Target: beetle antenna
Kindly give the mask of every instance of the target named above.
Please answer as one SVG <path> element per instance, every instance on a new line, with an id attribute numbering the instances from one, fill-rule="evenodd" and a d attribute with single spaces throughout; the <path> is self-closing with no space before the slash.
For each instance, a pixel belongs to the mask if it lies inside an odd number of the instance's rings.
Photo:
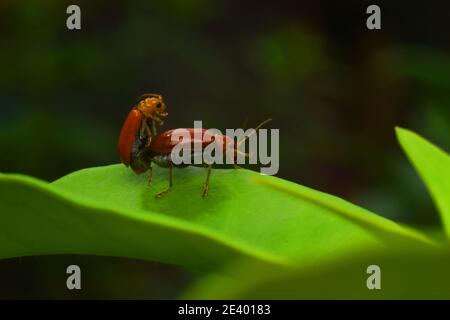
<path id="1" fill-rule="evenodd" d="M 246 115 L 243 120 L 241 126 L 241 128 L 245 130 L 246 127 L 248 123 L 248 115 Z"/>
<path id="2" fill-rule="evenodd" d="M 247 158 L 249 158 L 253 155 L 252 154 L 250 151 L 249 153 L 243 152 L 239 150 L 239 146 L 243 143 L 259 130 L 263 126 L 273 120 L 271 119 L 273 118 L 268 118 L 262 122 L 257 126 L 254 129 L 250 134 L 244 137 L 241 141 L 237 142 L 237 146 L 235 149 L 235 155 L 240 154 Z"/>

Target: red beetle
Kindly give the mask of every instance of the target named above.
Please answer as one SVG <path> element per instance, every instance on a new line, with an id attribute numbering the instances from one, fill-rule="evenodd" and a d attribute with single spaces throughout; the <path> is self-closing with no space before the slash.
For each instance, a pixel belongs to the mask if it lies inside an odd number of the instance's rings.
<path id="1" fill-rule="evenodd" d="M 222 149 L 224 155 L 231 151 L 233 156 L 236 158 L 237 154 L 241 154 L 248 158 L 249 155 L 241 152 L 238 148 L 250 135 L 248 135 L 242 140 L 235 143 L 234 140 L 226 135 L 218 134 L 211 134 L 205 129 L 184 128 L 186 129 L 175 129 L 163 132 L 156 137 L 149 146 L 145 146 L 136 153 L 135 166 L 135 172 L 140 173 L 150 170 L 150 182 L 153 162 L 159 166 L 169 168 L 169 187 L 155 196 L 160 197 L 164 196 L 173 187 L 173 177 L 172 170 L 174 166 L 183 167 L 189 166 L 185 164 L 179 165 L 174 164 L 171 157 L 171 153 L 175 146 L 182 144 L 191 145 L 191 157 L 194 157 L 194 152 L 195 144 L 198 143 L 203 151 L 205 147 L 213 143 L 218 144 Z M 212 169 L 212 165 L 203 161 L 202 166 L 207 166 L 208 170 L 202 194 L 202 198 L 206 196 L 208 192 L 210 178 Z M 188 141 L 172 139 L 173 134 L 178 130 L 185 130 L 189 133 L 190 137 Z M 254 132 L 272 119 L 268 119 L 256 127 Z M 191 164 L 195 166 L 196 164 Z"/>
<path id="2" fill-rule="evenodd" d="M 161 125 L 163 124 L 162 118 L 168 117 L 167 116 L 166 106 L 161 95 L 153 94 L 145 94 L 139 98 L 137 105 L 130 111 L 123 125 L 119 138 L 118 149 L 122 161 L 126 166 L 130 166 L 136 172 L 135 167 L 138 168 L 140 164 L 135 164 L 137 157 L 138 152 L 144 147 L 150 145 L 153 136 L 156 136 L 156 124 Z"/>

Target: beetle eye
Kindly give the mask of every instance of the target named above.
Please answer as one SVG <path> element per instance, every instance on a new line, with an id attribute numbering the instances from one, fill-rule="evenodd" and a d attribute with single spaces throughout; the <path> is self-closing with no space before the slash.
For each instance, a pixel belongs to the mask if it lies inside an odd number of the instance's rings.
<path id="1" fill-rule="evenodd" d="M 161 108 L 162 105 L 161 102 L 157 102 L 155 106 L 157 107 L 155 108 Z"/>

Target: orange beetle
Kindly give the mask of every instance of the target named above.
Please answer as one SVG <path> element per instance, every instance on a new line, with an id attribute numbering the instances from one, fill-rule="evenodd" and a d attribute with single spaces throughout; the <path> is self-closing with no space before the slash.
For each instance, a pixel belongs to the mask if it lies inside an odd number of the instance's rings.
<path id="1" fill-rule="evenodd" d="M 155 94 L 145 94 L 139 98 L 137 103 L 128 114 L 120 133 L 118 147 L 121 160 L 126 166 L 130 166 L 137 173 L 139 173 L 139 165 L 134 163 L 138 157 L 136 156 L 142 148 L 150 145 L 153 136 L 156 136 L 156 124 L 161 125 L 163 124 L 162 118 L 169 116 L 166 110 L 166 106 L 161 95 Z"/>

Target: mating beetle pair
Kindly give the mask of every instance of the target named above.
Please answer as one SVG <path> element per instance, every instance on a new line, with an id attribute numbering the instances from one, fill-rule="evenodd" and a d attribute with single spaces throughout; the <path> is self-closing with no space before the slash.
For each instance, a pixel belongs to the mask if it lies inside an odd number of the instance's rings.
<path id="1" fill-rule="evenodd" d="M 128 167 L 129 165 L 136 174 L 141 174 L 150 170 L 150 178 L 149 182 L 151 182 L 152 163 L 169 168 L 169 185 L 167 189 L 157 194 L 156 197 L 161 197 L 171 190 L 173 183 L 173 167 L 178 166 L 173 163 L 171 153 L 175 146 L 179 145 L 180 143 L 197 144 L 201 145 L 202 150 L 212 143 L 218 144 L 225 154 L 227 151 L 231 151 L 235 155 L 239 153 L 238 147 L 244 140 L 235 144 L 233 139 L 225 135 L 210 135 L 206 134 L 207 129 L 199 129 L 189 128 L 183 129 L 190 134 L 190 140 L 186 142 L 173 139 L 172 138 L 176 130 L 170 130 L 157 135 L 156 130 L 156 125 L 163 125 L 163 120 L 168 114 L 162 96 L 155 94 L 148 94 L 141 96 L 137 104 L 129 113 L 122 128 L 119 139 L 119 152 L 122 162 Z M 212 165 L 204 162 L 202 165 L 207 166 L 208 170 L 202 194 L 202 198 L 206 196 L 208 192 L 210 176 L 211 176 Z M 266 121 L 256 128 L 257 129 L 268 121 Z M 201 135 L 198 134 L 197 130 L 201 130 Z M 182 167 L 187 165 L 177 165 Z"/>

